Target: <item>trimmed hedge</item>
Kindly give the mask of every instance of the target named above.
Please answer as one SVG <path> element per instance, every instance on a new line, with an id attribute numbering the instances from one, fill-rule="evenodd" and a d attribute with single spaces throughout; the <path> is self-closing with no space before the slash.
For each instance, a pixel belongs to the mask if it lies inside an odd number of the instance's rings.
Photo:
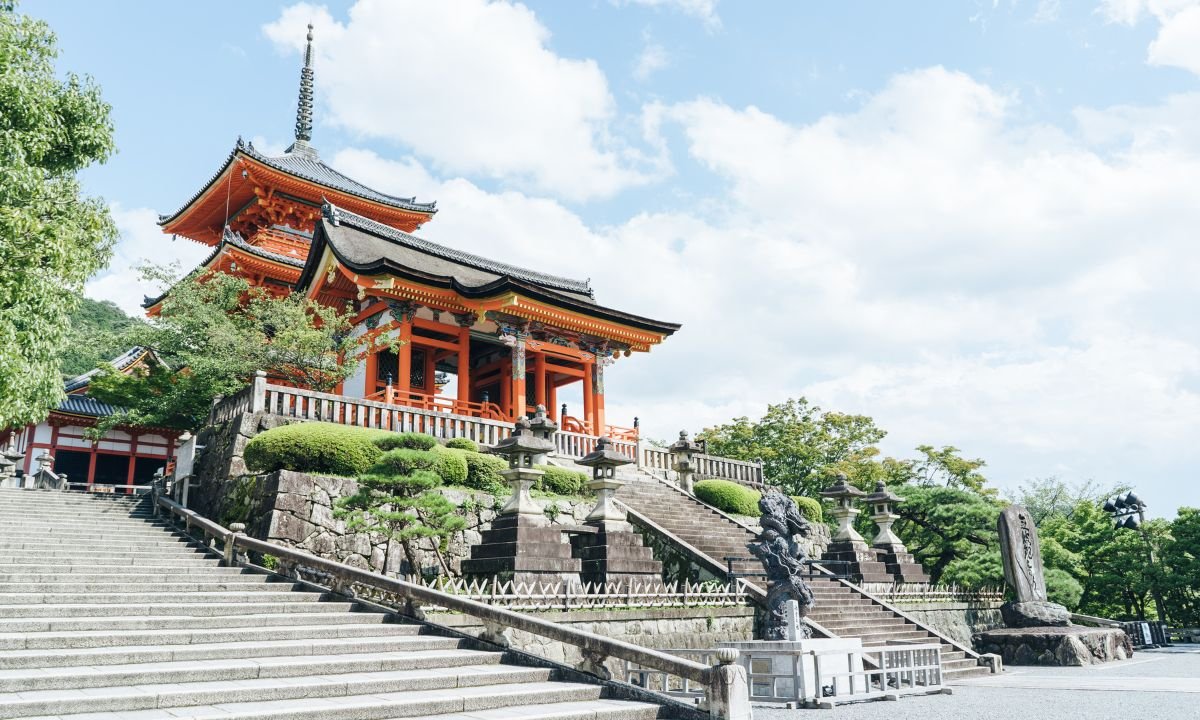
<path id="1" fill-rule="evenodd" d="M 762 515 L 757 503 L 761 497 L 761 493 L 733 482 L 719 479 L 708 479 L 695 483 L 694 488 L 694 493 L 698 499 L 724 512 L 741 515 L 754 516 Z"/>
<path id="2" fill-rule="evenodd" d="M 467 464 L 467 479 L 464 485 L 468 487 L 485 491 L 495 494 L 506 490 L 508 486 L 501 473 L 509 467 L 507 461 L 499 456 L 480 453 L 463 451 L 463 456 Z"/>
<path id="3" fill-rule="evenodd" d="M 468 482 L 469 466 L 465 456 L 467 451 L 447 448 L 438 445 L 430 450 L 436 459 L 432 470 L 438 474 L 446 485 L 464 485 Z"/>
<path id="4" fill-rule="evenodd" d="M 479 446 L 473 441 L 467 438 L 453 438 L 446 442 L 445 447 L 453 449 L 457 449 L 475 453 L 479 453 Z"/>
<path id="5" fill-rule="evenodd" d="M 538 486 L 542 491 L 558 495 L 579 496 L 588 494 L 587 483 L 589 478 L 587 474 L 554 466 L 544 465 L 538 465 L 536 468 L 544 472 Z"/>
<path id="6" fill-rule="evenodd" d="M 419 470 L 433 471 L 446 485 L 462 485 L 466 483 L 468 474 L 468 467 L 462 451 L 448 449 L 437 446 L 431 450 L 420 450 L 405 448 L 397 448 L 383 453 L 378 462 L 370 471 L 375 474 L 395 476 L 410 475 Z"/>
<path id="7" fill-rule="evenodd" d="M 270 472 L 283 469 L 304 472 L 345 476 L 355 476 L 367 471 L 379 461 L 383 452 L 374 442 L 386 433 L 380 431 L 328 423 L 307 422 L 280 426 L 257 435 L 247 443 L 243 456 L 247 468 L 256 472 Z"/>
<path id="8" fill-rule="evenodd" d="M 433 436 L 422 433 L 407 432 L 405 433 L 389 433 L 376 440 L 376 445 L 385 451 L 401 448 L 416 450 L 430 450 L 439 444 Z"/>
<path id="9" fill-rule="evenodd" d="M 823 522 L 823 508 L 820 501 L 813 498 L 802 496 L 791 496 L 796 503 L 802 515 L 808 520 L 814 522 Z"/>

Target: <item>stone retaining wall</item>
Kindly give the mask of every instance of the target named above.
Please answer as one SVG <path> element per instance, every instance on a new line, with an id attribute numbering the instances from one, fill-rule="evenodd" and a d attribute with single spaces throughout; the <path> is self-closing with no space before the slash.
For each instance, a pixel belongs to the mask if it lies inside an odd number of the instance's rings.
<path id="1" fill-rule="evenodd" d="M 972 639 L 975 634 L 998 628 L 1004 627 L 999 602 L 960 602 L 958 603 L 932 603 L 905 605 L 893 603 L 895 607 L 927 626 L 965 646 L 972 647 Z"/>
<path id="2" fill-rule="evenodd" d="M 577 629 L 645 647 L 669 651 L 676 649 L 709 649 L 724 641 L 745 641 L 754 639 L 754 609 L 749 607 L 701 607 L 697 608 L 658 608 L 557 612 L 522 612 Z M 527 633 L 509 630 L 507 634 L 513 648 L 571 666 L 577 665 L 582 660 L 578 648 Z M 426 615 L 429 621 L 477 637 L 485 630 L 475 619 L 461 614 L 431 612 Z M 621 662 L 610 658 L 605 664 L 615 679 L 621 680 Z"/>

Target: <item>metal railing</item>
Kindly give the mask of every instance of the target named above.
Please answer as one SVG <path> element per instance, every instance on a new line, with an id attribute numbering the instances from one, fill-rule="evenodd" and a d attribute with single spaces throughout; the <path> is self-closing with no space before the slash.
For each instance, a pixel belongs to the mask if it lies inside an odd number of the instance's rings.
<path id="1" fill-rule="evenodd" d="M 187 530 L 195 529 L 203 534 L 206 544 L 214 551 L 220 551 L 227 567 L 244 564 L 239 550 L 273 556 L 283 566 L 306 570 L 309 574 L 323 579 L 322 583 L 337 593 L 352 593 L 355 587 L 368 588 L 401 601 L 404 612 L 418 619 L 423 618 L 423 606 L 438 606 L 478 619 L 489 629 L 485 639 L 494 644 L 506 644 L 505 632 L 510 628 L 579 648 L 587 662 L 576 669 L 610 679 L 597 673 L 607 658 L 630 662 L 684 679 L 703 689 L 709 715 L 716 720 L 745 720 L 750 716 L 744 676 L 732 671 L 738 655 L 737 651 L 721 652 L 715 665 L 706 665 L 660 651 L 631 644 L 532 616 L 522 614 L 436 589 L 367 571 L 291 548 L 255 539 L 224 527 L 159 494 L 156 489 L 153 502 L 155 513 L 163 511 L 182 520 Z"/>
<path id="2" fill-rule="evenodd" d="M 903 643 L 868 650 L 874 663 L 863 659 L 867 651 L 861 648 L 847 649 L 740 648 L 738 661 L 746 671 L 751 701 L 795 704 L 799 706 L 824 706 L 907 695 L 943 693 L 943 675 L 940 655 L 941 645 L 934 643 Z M 627 682 L 652 691 L 683 697 L 695 696 L 698 690 L 686 681 L 656 670 L 625 661 L 622 674 Z M 708 662 L 720 649 L 706 650 L 669 650 L 674 654 L 703 663 Z"/>

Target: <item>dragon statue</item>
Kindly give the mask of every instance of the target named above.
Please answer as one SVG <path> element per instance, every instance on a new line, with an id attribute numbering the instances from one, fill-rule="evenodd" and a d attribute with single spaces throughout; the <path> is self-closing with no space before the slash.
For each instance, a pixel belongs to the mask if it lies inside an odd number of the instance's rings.
<path id="1" fill-rule="evenodd" d="M 757 540 L 746 545 L 751 553 L 763 563 L 768 582 L 764 640 L 789 640 L 788 633 L 788 600 L 797 601 L 800 619 L 806 616 L 814 604 L 813 592 L 803 578 L 806 555 L 794 536 L 809 537 L 812 528 L 791 498 L 781 493 L 773 491 L 763 495 L 758 504 L 762 514 L 760 522 L 762 530 Z M 801 623 L 796 629 L 798 639 L 810 637 L 808 628 Z"/>

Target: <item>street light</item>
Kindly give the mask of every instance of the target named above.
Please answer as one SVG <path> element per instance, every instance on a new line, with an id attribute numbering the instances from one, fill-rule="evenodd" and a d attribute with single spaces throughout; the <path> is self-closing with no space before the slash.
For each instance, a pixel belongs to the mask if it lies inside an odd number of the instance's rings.
<path id="1" fill-rule="evenodd" d="M 1145 517 L 1144 513 L 1147 506 L 1132 490 L 1105 501 L 1103 510 L 1112 516 L 1114 523 L 1114 529 L 1122 529 L 1139 530 L 1145 544 L 1148 559 L 1152 568 L 1158 564 L 1153 546 L 1145 526 Z M 1156 584 L 1151 583 L 1151 593 L 1155 603 L 1159 622 L 1166 624 L 1167 618 L 1163 602 Z"/>

